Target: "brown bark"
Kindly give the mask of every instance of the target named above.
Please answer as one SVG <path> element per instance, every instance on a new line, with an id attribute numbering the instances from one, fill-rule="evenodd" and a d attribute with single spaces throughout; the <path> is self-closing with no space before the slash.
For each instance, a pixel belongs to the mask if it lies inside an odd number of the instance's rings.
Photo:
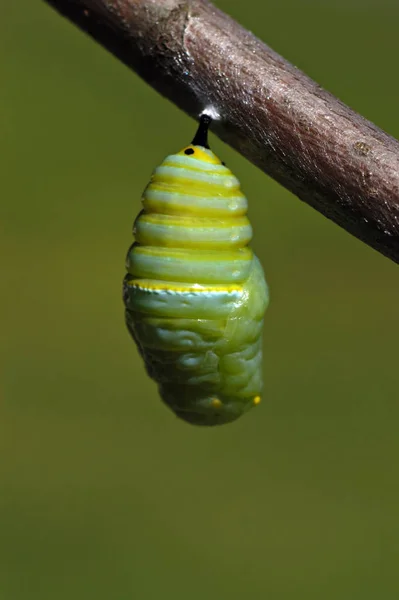
<path id="1" fill-rule="evenodd" d="M 103 45 L 156 89 L 194 117 L 208 107 L 218 112 L 221 118 L 213 123 L 212 130 L 222 139 L 300 198 L 345 229 L 394 261 L 399 262 L 399 142 L 350 109 L 277 54 L 237 23 L 206 0 L 45 0 Z"/>

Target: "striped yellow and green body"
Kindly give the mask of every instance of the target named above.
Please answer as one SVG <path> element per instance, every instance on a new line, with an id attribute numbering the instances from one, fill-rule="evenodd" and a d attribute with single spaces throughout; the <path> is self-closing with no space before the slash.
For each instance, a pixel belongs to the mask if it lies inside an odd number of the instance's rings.
<path id="1" fill-rule="evenodd" d="M 135 241 L 127 255 L 127 274 L 124 281 L 124 297 L 127 325 L 145 361 L 148 373 L 158 384 L 161 397 L 180 418 L 197 425 L 216 425 L 232 421 L 259 402 L 262 389 L 262 340 L 263 318 L 268 302 L 268 292 L 261 265 L 248 246 L 252 236 L 251 226 L 246 216 L 247 201 L 236 178 L 207 147 L 196 144 L 192 144 L 176 154 L 168 156 L 155 171 L 143 195 L 143 209 L 136 220 L 134 229 Z"/>

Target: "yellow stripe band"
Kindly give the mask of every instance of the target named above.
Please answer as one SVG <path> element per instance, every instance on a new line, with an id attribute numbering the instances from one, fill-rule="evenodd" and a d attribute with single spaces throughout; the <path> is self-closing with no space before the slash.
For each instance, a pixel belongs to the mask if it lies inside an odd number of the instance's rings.
<path id="1" fill-rule="evenodd" d="M 234 194 L 217 196 L 216 195 L 198 194 L 198 190 L 193 190 L 189 193 L 177 192 L 172 189 L 165 186 L 156 186 L 152 184 L 145 191 L 143 195 L 143 206 L 145 211 L 172 215 L 178 214 L 181 215 L 192 215 L 228 218 L 245 215 L 247 210 L 247 200 L 243 194 L 234 192 Z"/>
<path id="2" fill-rule="evenodd" d="M 163 246 L 179 248 L 189 248 L 223 250 L 238 248 L 247 245 L 252 236 L 252 229 L 247 217 L 238 217 L 233 220 L 197 217 L 157 214 L 152 213 L 148 214 L 144 213 L 140 214 L 135 223 L 134 233 L 137 244 L 152 246 Z"/>
<path id="3" fill-rule="evenodd" d="M 243 282 L 248 276 L 251 268 L 252 252 L 249 248 L 241 248 L 236 251 L 202 251 L 198 250 L 145 246 L 134 244 L 129 251 L 127 258 L 127 270 L 132 275 L 149 279 L 159 279 L 169 281 L 212 283 L 222 283 Z"/>
<path id="4" fill-rule="evenodd" d="M 242 298 L 244 292 L 242 287 L 236 286 L 229 286 L 225 289 L 220 286 L 198 286 L 197 290 L 193 285 L 182 289 L 181 284 L 174 284 L 162 287 L 161 282 L 156 285 L 150 281 L 125 278 L 125 304 L 128 309 L 154 316 L 161 316 L 165 318 L 198 318 L 199 313 L 202 319 L 219 319 L 228 317 Z"/>

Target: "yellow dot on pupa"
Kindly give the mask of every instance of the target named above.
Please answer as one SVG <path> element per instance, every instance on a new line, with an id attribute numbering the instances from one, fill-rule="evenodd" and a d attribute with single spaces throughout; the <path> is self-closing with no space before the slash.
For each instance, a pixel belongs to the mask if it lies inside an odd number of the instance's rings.
<path id="1" fill-rule="evenodd" d="M 212 406 L 215 408 L 220 408 L 222 406 L 222 402 L 219 399 L 215 398 L 211 401 Z"/>
<path id="2" fill-rule="evenodd" d="M 255 396 L 253 400 L 254 405 L 258 405 L 261 401 L 261 397 L 259 396 Z"/>

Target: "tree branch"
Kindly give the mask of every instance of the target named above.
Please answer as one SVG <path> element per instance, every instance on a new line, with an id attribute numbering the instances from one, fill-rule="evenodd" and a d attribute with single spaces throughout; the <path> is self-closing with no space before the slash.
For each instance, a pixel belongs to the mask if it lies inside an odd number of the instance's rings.
<path id="1" fill-rule="evenodd" d="M 399 262 L 399 142 L 347 107 L 206 0 L 45 0 L 109 50 L 156 89 L 196 119 L 203 109 L 210 106 L 221 114 L 221 120 L 213 122 L 213 131 L 222 139 L 300 198 L 348 231 L 394 261 Z"/>

